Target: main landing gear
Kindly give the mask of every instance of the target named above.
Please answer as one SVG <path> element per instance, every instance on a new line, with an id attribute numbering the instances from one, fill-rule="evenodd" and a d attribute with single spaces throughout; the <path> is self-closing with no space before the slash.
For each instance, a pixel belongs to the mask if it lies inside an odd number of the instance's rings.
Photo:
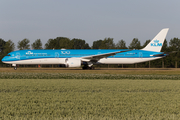
<path id="1" fill-rule="evenodd" d="M 90 67 L 85 65 L 81 68 L 84 70 L 94 70 L 96 68 L 92 66 Z"/>
<path id="2" fill-rule="evenodd" d="M 90 66 L 90 68 L 87 64 L 83 66 L 82 69 L 85 70 L 94 70 L 96 68 L 94 66 Z"/>

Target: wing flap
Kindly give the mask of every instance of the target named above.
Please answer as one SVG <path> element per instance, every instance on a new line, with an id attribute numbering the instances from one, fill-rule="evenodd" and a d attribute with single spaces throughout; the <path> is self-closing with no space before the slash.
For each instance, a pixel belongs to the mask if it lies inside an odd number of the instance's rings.
<path id="1" fill-rule="evenodd" d="M 82 57 L 82 61 L 83 59 L 87 59 L 85 61 L 87 60 L 96 62 L 101 59 L 103 58 L 107 58 L 107 57 L 115 55 L 119 53 L 131 51 L 132 50 L 127 50 L 123 51 L 119 51 L 107 53 L 95 55 L 90 56 Z"/>

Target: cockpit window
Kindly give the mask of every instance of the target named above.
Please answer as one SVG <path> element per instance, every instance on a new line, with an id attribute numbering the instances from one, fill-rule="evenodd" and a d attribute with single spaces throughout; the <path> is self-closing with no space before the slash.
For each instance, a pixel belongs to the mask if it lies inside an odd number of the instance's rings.
<path id="1" fill-rule="evenodd" d="M 12 56 L 9 54 L 7 54 L 7 56 Z"/>

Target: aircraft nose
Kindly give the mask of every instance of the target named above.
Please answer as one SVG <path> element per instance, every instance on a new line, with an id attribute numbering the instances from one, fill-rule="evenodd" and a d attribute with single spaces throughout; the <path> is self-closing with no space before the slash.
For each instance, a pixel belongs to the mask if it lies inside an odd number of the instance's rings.
<path id="1" fill-rule="evenodd" d="M 6 55 L 1 61 L 4 63 L 6 60 Z"/>

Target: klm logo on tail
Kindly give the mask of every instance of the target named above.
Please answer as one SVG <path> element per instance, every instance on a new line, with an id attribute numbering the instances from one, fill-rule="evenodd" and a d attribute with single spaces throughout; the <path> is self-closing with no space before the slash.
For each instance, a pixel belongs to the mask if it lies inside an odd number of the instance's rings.
<path id="1" fill-rule="evenodd" d="M 159 43 L 159 40 L 154 40 L 153 42 L 155 43 L 151 43 L 151 46 L 157 47 L 162 46 L 162 43 Z"/>

